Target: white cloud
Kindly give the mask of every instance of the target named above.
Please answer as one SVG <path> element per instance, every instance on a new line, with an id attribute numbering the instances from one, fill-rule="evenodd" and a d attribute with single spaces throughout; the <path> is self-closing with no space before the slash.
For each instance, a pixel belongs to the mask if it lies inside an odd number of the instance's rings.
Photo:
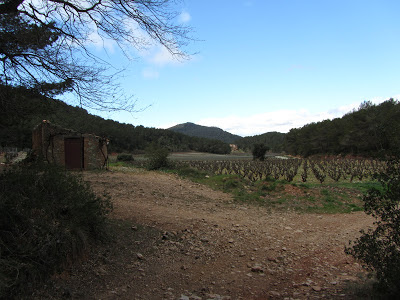
<path id="1" fill-rule="evenodd" d="M 329 115 L 335 115 L 336 117 L 340 117 L 349 112 L 350 112 L 355 109 L 358 109 L 360 105 L 363 101 L 369 101 L 376 105 L 377 105 L 391 98 L 396 99 L 394 100 L 400 99 L 400 93 L 396 95 L 387 97 L 377 96 L 379 97 L 365 98 L 364 100 L 360 100 L 360 102 L 354 102 L 348 105 L 338 107 L 328 111 Z"/>
<path id="2" fill-rule="evenodd" d="M 148 33 L 144 30 L 135 22 L 131 20 L 127 20 L 126 22 L 129 29 L 135 37 L 135 43 L 133 43 L 129 49 L 124 49 L 126 53 L 132 51 L 144 61 L 153 67 L 155 66 L 162 67 L 168 65 L 178 65 L 182 63 L 165 47 L 150 37 Z M 187 12 L 187 16 L 184 12 L 179 16 L 180 20 L 187 20 L 191 17 Z"/>
<path id="3" fill-rule="evenodd" d="M 345 106 L 341 106 L 324 112 L 313 113 L 305 109 L 297 110 L 280 110 L 272 112 L 267 112 L 244 117 L 240 116 L 230 116 L 218 118 L 208 118 L 197 121 L 197 124 L 207 126 L 215 126 L 234 134 L 245 136 L 251 136 L 274 131 L 285 133 L 294 128 L 298 128 L 310 123 L 341 117 L 345 114 L 353 110 L 358 108 L 361 102 L 357 102 Z M 369 100 L 374 104 L 378 104 L 387 100 L 392 97 L 374 97 Z M 400 95 L 396 95 L 391 98 L 399 99 Z"/>
<path id="4" fill-rule="evenodd" d="M 395 99 L 396 100 L 400 99 L 400 94 L 397 94 L 392 96 L 386 97 L 374 97 L 370 99 L 369 100 L 374 104 L 378 104 L 383 102 L 391 98 Z"/>
<path id="5" fill-rule="evenodd" d="M 115 41 L 111 39 L 103 38 L 95 31 L 92 31 L 90 35 L 89 34 L 89 39 L 92 46 L 93 46 L 98 50 L 105 50 L 110 53 L 114 53 L 115 49 L 114 47 L 117 45 Z"/>
<path id="6" fill-rule="evenodd" d="M 334 117 L 332 118 L 340 117 L 347 113 L 352 111 L 352 110 L 356 109 L 360 106 L 361 102 L 355 102 L 348 105 L 341 106 L 330 110 L 328 112 L 329 115 L 333 115 Z"/>
<path id="7" fill-rule="evenodd" d="M 285 133 L 294 128 L 298 128 L 310 123 L 322 121 L 328 119 L 340 118 L 345 114 L 359 107 L 362 102 L 358 102 L 343 106 L 342 106 L 326 111 L 313 113 L 306 109 L 294 110 L 280 110 L 262 113 L 246 116 L 233 115 L 219 118 L 208 118 L 197 120 L 189 120 L 199 125 L 218 127 L 228 132 L 242 136 L 251 136 L 274 131 Z M 370 100 L 372 103 L 377 104 L 384 102 L 390 98 L 399 99 L 400 95 L 396 95 L 391 97 L 375 97 Z M 170 128 L 178 123 L 169 123 L 168 125 L 162 126 L 159 128 Z"/>
<path id="8" fill-rule="evenodd" d="M 159 74 L 160 75 L 158 71 L 154 69 L 150 68 L 146 68 L 142 70 L 142 74 L 143 78 L 148 79 L 155 79 L 159 78 Z"/>
<path id="9" fill-rule="evenodd" d="M 159 66 L 182 64 L 181 63 L 170 51 L 161 45 L 156 45 L 158 46 L 153 47 L 152 51 L 150 51 L 147 55 L 147 60 L 153 64 Z"/>
<path id="10" fill-rule="evenodd" d="M 191 18 L 191 16 L 187 11 L 183 11 L 179 16 L 179 22 L 182 23 L 186 23 L 190 22 Z"/>
<path id="11" fill-rule="evenodd" d="M 198 121 L 198 125 L 211 126 L 215 126 L 223 129 L 229 132 L 243 136 L 250 136 L 273 131 L 284 132 L 288 132 L 290 129 L 300 127 L 308 123 L 320 121 L 332 117 L 327 113 L 323 113 L 313 114 L 306 110 L 279 110 L 277 111 L 257 114 L 244 117 L 236 116 L 231 116 L 220 118 L 209 118 Z"/>

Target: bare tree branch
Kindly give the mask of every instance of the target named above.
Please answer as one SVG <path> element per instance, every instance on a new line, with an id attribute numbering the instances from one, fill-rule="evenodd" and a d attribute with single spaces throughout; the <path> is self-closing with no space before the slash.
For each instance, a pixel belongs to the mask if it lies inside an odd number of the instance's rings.
<path id="1" fill-rule="evenodd" d="M 126 54 L 133 47 L 140 49 L 147 46 L 149 40 L 163 46 L 178 59 L 190 57 L 183 49 L 192 39 L 189 35 L 191 29 L 176 22 L 177 13 L 172 7 L 173 0 L 45 0 L 41 1 L 23 0 L 0 0 L 0 61 L 1 66 L 0 82 L 40 89 L 52 85 L 67 86 L 78 98 L 82 106 L 110 110 L 121 109 L 128 110 L 133 108 L 130 104 L 132 98 L 124 95 L 116 80 L 120 76 L 119 72 L 110 73 L 112 66 L 94 55 L 90 50 L 92 33 L 96 33 L 100 38 L 113 40 Z"/>

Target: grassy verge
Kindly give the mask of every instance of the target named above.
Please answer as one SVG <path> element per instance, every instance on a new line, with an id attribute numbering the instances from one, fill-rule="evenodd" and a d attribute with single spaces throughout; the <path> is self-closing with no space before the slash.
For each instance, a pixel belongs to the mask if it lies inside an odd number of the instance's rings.
<path id="1" fill-rule="evenodd" d="M 189 168 L 184 168 L 167 171 L 175 173 L 190 180 L 209 186 L 216 190 L 220 190 L 232 194 L 235 200 L 242 203 L 246 203 L 264 206 L 270 208 L 281 210 L 292 210 L 301 212 L 320 213 L 346 213 L 363 210 L 362 196 L 370 187 L 378 187 L 378 183 L 370 181 L 352 183 L 344 182 L 331 182 L 322 184 L 318 183 L 289 183 L 284 180 L 276 180 L 272 178 L 268 178 L 262 181 L 252 182 L 237 175 L 214 175 Z"/>

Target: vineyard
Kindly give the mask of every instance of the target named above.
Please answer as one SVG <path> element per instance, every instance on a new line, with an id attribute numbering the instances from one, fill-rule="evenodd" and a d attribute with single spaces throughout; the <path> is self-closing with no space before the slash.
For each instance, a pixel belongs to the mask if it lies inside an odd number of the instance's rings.
<path id="1" fill-rule="evenodd" d="M 361 181 L 369 178 L 374 174 L 384 171 L 386 167 L 386 163 L 382 161 L 367 159 L 291 159 L 270 158 L 263 161 L 226 160 L 222 161 L 182 161 L 176 162 L 177 167 L 188 167 L 216 175 L 226 174 L 229 175 L 238 175 L 243 178 L 253 182 L 271 178 L 278 180 L 285 180 L 289 183 L 295 180 L 301 182 L 316 181 L 322 184 L 326 181 L 338 182 L 340 180 L 350 181 L 357 180 Z"/>
<path id="2" fill-rule="evenodd" d="M 268 157 L 263 161 L 239 159 L 220 158 L 219 160 L 203 159 L 198 155 L 192 159 L 177 160 L 172 157 L 170 163 L 171 171 L 183 177 L 191 180 L 231 194 L 236 201 L 256 204 L 274 209 L 326 213 L 347 213 L 363 209 L 362 195 L 371 187 L 378 188 L 378 183 L 373 175 L 386 172 L 387 162 L 378 160 L 361 158 L 306 158 Z M 133 163 L 136 167 L 146 167 L 146 159 L 136 159 Z"/>

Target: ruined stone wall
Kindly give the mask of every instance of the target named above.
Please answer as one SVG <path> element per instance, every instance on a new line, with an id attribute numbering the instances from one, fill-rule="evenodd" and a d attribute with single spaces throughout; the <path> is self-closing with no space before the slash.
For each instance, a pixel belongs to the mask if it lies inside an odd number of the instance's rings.
<path id="1" fill-rule="evenodd" d="M 93 135 L 86 134 L 88 135 L 84 135 L 84 169 L 88 169 L 87 170 L 103 168 L 107 167 L 106 162 L 107 164 L 107 146 L 104 140 Z"/>
<path id="2" fill-rule="evenodd" d="M 71 130 L 60 128 L 46 121 L 44 121 L 34 129 L 32 138 L 33 142 L 32 148 L 38 156 L 42 156 L 44 160 L 50 163 L 55 163 L 62 166 L 65 166 L 65 158 L 64 143 L 64 139 L 66 135 L 72 135 L 75 133 Z"/>
<path id="3" fill-rule="evenodd" d="M 64 136 L 62 135 L 56 135 L 51 137 L 50 138 L 50 139 L 44 143 L 45 149 L 44 148 L 45 157 L 48 162 L 57 164 L 61 166 L 65 166 L 65 161 L 64 140 Z"/>
<path id="4" fill-rule="evenodd" d="M 43 149 L 42 143 L 43 139 L 42 138 L 42 128 L 41 124 L 37 126 L 36 126 L 33 131 L 32 134 L 32 149 L 36 154 L 37 155 L 42 155 L 42 147 Z"/>
<path id="5" fill-rule="evenodd" d="M 91 134 L 80 134 L 74 131 L 56 126 L 45 120 L 34 129 L 32 135 L 32 142 L 33 140 L 32 149 L 35 151 L 36 155 L 43 157 L 44 160 L 50 163 L 54 163 L 65 167 L 65 138 L 78 138 L 83 137 L 83 161 L 84 163 L 83 168 L 89 170 L 103 168 L 107 167 L 107 161 L 108 157 L 106 140 Z"/>

